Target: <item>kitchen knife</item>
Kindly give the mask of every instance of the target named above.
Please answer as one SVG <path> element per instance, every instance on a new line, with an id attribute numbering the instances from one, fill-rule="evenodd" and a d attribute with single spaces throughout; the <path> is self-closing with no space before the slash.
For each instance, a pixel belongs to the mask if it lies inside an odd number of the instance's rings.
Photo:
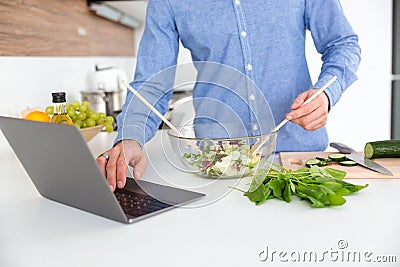
<path id="1" fill-rule="evenodd" d="M 358 153 L 353 149 L 343 144 L 334 142 L 329 144 L 331 145 L 330 146 L 336 149 L 340 152 L 347 155 L 346 156 L 347 158 L 354 161 L 355 162 L 364 167 L 383 174 L 393 176 L 393 174 L 391 171 L 377 163 L 369 159 Z"/>

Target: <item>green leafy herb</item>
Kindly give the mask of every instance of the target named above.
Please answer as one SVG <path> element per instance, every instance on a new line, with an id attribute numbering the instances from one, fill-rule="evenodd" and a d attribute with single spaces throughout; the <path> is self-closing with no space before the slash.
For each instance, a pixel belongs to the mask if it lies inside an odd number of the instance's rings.
<path id="1" fill-rule="evenodd" d="M 367 187 L 369 185 L 355 185 L 341 180 L 346 176 L 346 172 L 331 168 L 323 168 L 315 165 L 308 168 L 303 168 L 295 171 L 289 170 L 281 166 L 271 163 L 276 168 L 272 168 L 268 171 L 261 169 L 256 173 L 248 191 L 243 194 L 257 205 L 263 204 L 266 200 L 275 198 L 289 202 L 291 202 L 293 194 L 304 200 L 307 200 L 311 203 L 311 207 L 320 208 L 331 206 L 338 206 L 343 205 L 346 201 L 344 197 L 352 193 L 357 192 Z"/>

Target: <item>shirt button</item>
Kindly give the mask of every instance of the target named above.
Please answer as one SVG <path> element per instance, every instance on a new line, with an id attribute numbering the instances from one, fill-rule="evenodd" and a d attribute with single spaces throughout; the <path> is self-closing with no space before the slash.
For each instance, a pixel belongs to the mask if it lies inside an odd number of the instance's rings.
<path id="1" fill-rule="evenodd" d="M 236 0 L 233 2 L 237 5 L 241 4 L 240 3 L 240 0 Z"/>
<path id="2" fill-rule="evenodd" d="M 252 70 L 252 65 L 248 63 L 246 68 L 248 69 L 246 70 L 250 70 L 248 71 Z"/>
<path id="3" fill-rule="evenodd" d="M 253 94 L 250 95 L 250 100 L 255 100 L 255 95 Z"/>
<path id="4" fill-rule="evenodd" d="M 258 127 L 255 123 L 253 126 L 253 130 L 256 131 L 258 130 Z"/>
<path id="5" fill-rule="evenodd" d="M 247 36 L 247 32 L 246 31 L 242 31 L 241 33 L 242 37 L 246 37 Z"/>

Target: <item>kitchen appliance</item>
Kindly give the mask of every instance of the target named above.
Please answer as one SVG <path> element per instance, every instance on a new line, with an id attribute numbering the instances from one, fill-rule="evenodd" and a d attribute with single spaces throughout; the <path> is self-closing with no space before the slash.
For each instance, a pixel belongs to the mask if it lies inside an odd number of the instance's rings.
<path id="1" fill-rule="evenodd" d="M 390 176 L 376 172 L 370 170 L 359 165 L 351 167 L 342 166 L 338 164 L 329 165 L 326 167 L 331 167 L 335 169 L 343 170 L 347 173 L 345 179 L 389 179 L 400 178 L 400 158 L 380 158 L 372 160 L 390 170 L 393 174 L 393 176 Z M 306 167 L 305 164 L 306 161 L 317 157 L 327 158 L 329 154 L 335 153 L 333 152 L 280 152 L 279 155 L 280 161 L 282 166 L 291 170 L 295 170 Z M 362 155 L 361 151 L 359 155 Z"/>
<path id="2" fill-rule="evenodd" d="M 103 90 L 96 91 L 81 91 L 82 97 L 82 101 L 88 101 L 92 109 L 97 112 L 103 112 L 114 117 L 121 112 L 124 99 L 123 95 L 123 90 L 119 89 L 115 91 L 101 91 Z"/>
<path id="3" fill-rule="evenodd" d="M 364 167 L 377 172 L 388 175 L 393 176 L 392 172 L 384 167 L 363 156 L 358 153 L 353 149 L 343 144 L 332 142 L 334 143 L 330 143 L 330 146 L 336 149 L 340 152 L 347 155 L 346 156 L 346 157 L 351 160 Z"/>
<path id="4" fill-rule="evenodd" d="M 392 24 L 393 28 L 392 49 L 392 92 L 391 115 L 391 139 L 400 139 L 400 5 L 397 0 L 393 0 L 393 9 Z"/>
<path id="5" fill-rule="evenodd" d="M 103 91 L 81 91 L 82 99 L 82 101 L 88 101 L 90 105 L 91 109 L 92 109 L 97 112 L 102 112 L 107 114 L 106 109 L 105 95 Z"/>
<path id="6" fill-rule="evenodd" d="M 93 110 L 97 112 L 103 112 L 115 118 L 121 112 L 123 104 L 125 100 L 126 90 L 122 84 L 122 80 L 126 80 L 127 78 L 125 73 L 121 69 L 114 67 L 102 67 L 96 64 L 95 68 L 95 72 L 89 74 L 89 82 L 90 90 L 85 91 L 81 91 L 82 101 L 88 101 Z"/>

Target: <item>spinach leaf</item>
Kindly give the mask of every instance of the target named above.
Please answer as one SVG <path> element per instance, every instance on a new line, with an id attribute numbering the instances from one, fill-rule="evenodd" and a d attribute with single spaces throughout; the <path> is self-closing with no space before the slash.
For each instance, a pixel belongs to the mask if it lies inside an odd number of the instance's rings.
<path id="1" fill-rule="evenodd" d="M 311 201 L 312 203 L 311 207 L 320 208 L 322 208 L 326 206 L 321 202 L 315 198 L 311 196 L 304 194 L 300 192 L 295 193 L 300 197 L 304 199 L 307 199 Z"/>
<path id="2" fill-rule="evenodd" d="M 286 181 L 285 186 L 283 193 L 283 199 L 287 202 L 291 202 L 291 185 L 289 181 Z"/>
<path id="3" fill-rule="evenodd" d="M 334 194 L 333 195 L 329 195 L 328 197 L 329 201 L 329 205 L 334 206 L 338 206 L 343 205 L 346 201 L 343 197 L 343 196 L 338 195 Z"/>
<path id="4" fill-rule="evenodd" d="M 336 194 L 342 196 L 346 196 L 352 193 L 351 191 L 344 187 L 340 187 L 342 188 L 339 188 L 336 190 L 335 191 Z"/>
<path id="5" fill-rule="evenodd" d="M 322 188 L 317 185 L 312 184 L 306 185 L 299 184 L 298 187 L 298 191 L 299 191 L 304 194 L 312 197 L 318 199 L 322 198 L 323 196 L 327 194 Z"/>
<path id="6" fill-rule="evenodd" d="M 341 180 L 346 177 L 346 172 L 344 171 L 331 168 L 325 168 L 325 171 L 330 174 L 333 178 Z"/>
<path id="7" fill-rule="evenodd" d="M 264 202 L 266 198 L 265 191 L 265 187 L 262 183 L 255 191 L 251 192 L 248 191 L 244 193 L 244 196 L 247 196 L 250 200 L 251 201 L 256 203 L 256 204 L 260 202 Z"/>
<path id="8" fill-rule="evenodd" d="M 282 190 L 283 192 L 285 182 L 283 180 L 279 179 L 273 179 L 267 184 L 272 191 L 274 196 L 279 199 L 282 199 Z"/>
<path id="9" fill-rule="evenodd" d="M 342 186 L 341 184 L 331 180 L 329 181 L 323 182 L 322 184 L 326 187 L 332 190 L 333 191 L 335 191 L 341 188 Z"/>
<path id="10" fill-rule="evenodd" d="M 312 166 L 309 168 L 304 168 L 294 171 L 289 170 L 276 164 L 271 164 L 278 168 L 260 169 L 255 176 L 250 186 L 248 191 L 243 194 L 257 205 L 263 204 L 266 200 L 276 198 L 290 203 L 293 195 L 311 202 L 311 207 L 319 208 L 331 206 L 339 206 L 346 203 L 344 196 L 357 192 L 367 187 L 369 185 L 356 185 L 342 180 L 347 174 L 343 171 L 330 168 L 324 168 L 316 166 Z"/>

